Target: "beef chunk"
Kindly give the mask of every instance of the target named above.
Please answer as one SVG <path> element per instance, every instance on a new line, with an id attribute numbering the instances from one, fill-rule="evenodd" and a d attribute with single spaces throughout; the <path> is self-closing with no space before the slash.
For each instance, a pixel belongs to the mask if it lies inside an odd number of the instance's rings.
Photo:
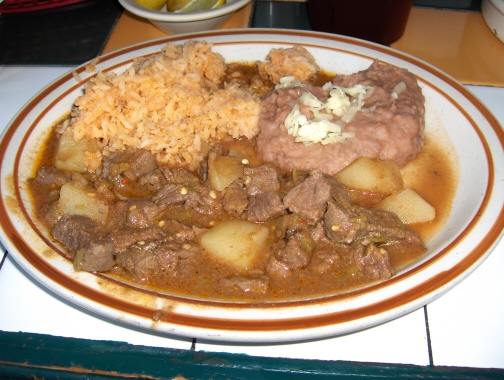
<path id="1" fill-rule="evenodd" d="M 104 158 L 102 166 L 102 177 L 106 178 L 110 176 L 116 176 L 120 174 L 122 178 L 136 179 L 150 172 L 154 171 L 157 167 L 156 157 L 151 153 L 145 150 L 139 150 L 129 150 L 117 153 L 109 157 Z"/>
<path id="2" fill-rule="evenodd" d="M 297 269 L 306 267 L 309 263 L 311 259 L 312 253 L 312 249 L 306 246 L 304 239 L 310 235 L 300 234 L 302 233 L 297 233 L 289 237 L 286 246 L 282 249 L 277 252 L 276 255 L 279 260 L 286 264 L 288 268 L 293 269 Z"/>
<path id="3" fill-rule="evenodd" d="M 201 214 L 209 215 L 213 215 L 216 217 L 220 217 L 223 213 L 221 197 L 221 193 L 214 191 L 211 187 L 203 186 L 195 191 L 188 191 L 187 198 L 184 207 L 187 209 L 193 210 Z"/>
<path id="4" fill-rule="evenodd" d="M 112 202 L 109 207 L 109 211 L 107 215 L 106 226 L 106 230 L 109 231 L 117 230 L 122 228 L 126 222 L 126 218 L 130 207 L 131 206 L 130 202 L 126 201 L 120 201 L 116 202 Z"/>
<path id="5" fill-rule="evenodd" d="M 63 244 L 63 245 L 69 252 L 73 258 L 76 251 L 83 248 L 87 248 L 92 240 L 100 239 L 100 230 L 97 224 L 93 221 L 85 216 L 73 215 L 65 215 L 59 219 L 52 230 L 52 234 L 54 238 Z"/>
<path id="6" fill-rule="evenodd" d="M 183 205 L 183 208 L 191 213 L 196 213 L 208 215 L 222 215 L 222 206 L 219 193 L 215 192 L 208 188 L 202 187 L 196 191 L 181 187 L 177 185 L 168 184 L 159 191 L 152 199 L 157 205 Z"/>
<path id="7" fill-rule="evenodd" d="M 278 250 L 270 259 L 265 270 L 270 274 L 283 277 L 289 276 L 292 270 L 304 268 L 310 263 L 313 250 L 312 241 L 308 230 L 299 230 L 287 238 L 287 242 L 280 245 Z"/>
<path id="8" fill-rule="evenodd" d="M 347 206 L 332 201 L 328 203 L 327 211 L 324 217 L 324 227 L 327 235 L 332 241 L 350 244 L 356 241 L 361 241 L 366 239 L 376 243 L 388 243 L 396 240 L 405 238 L 408 234 L 408 229 L 395 214 L 389 212 L 377 210 L 370 210 L 357 206 Z"/>
<path id="9" fill-rule="evenodd" d="M 155 203 L 159 205 L 166 204 L 177 204 L 184 203 L 188 199 L 189 195 L 188 189 L 183 186 L 179 184 L 174 184 L 170 183 L 161 188 L 152 198 Z"/>
<path id="10" fill-rule="evenodd" d="M 147 188 L 148 190 L 153 191 L 157 190 L 166 185 L 167 181 L 162 171 L 158 168 L 141 176 L 138 180 L 138 184 L 143 187 Z"/>
<path id="11" fill-rule="evenodd" d="M 170 250 L 164 251 L 164 254 L 158 254 L 157 245 L 153 244 L 149 244 L 144 246 L 134 245 L 117 254 L 117 264 L 136 277 L 143 278 L 159 274 L 162 270 L 176 267 L 178 261 L 175 252 Z"/>
<path id="12" fill-rule="evenodd" d="M 284 205 L 292 212 L 298 214 L 302 217 L 312 221 L 316 221 L 323 217 L 327 205 L 327 201 L 330 199 L 332 187 L 325 176 L 320 171 L 313 171 L 307 179 L 289 191 L 285 196 L 283 200 Z"/>
<path id="13" fill-rule="evenodd" d="M 114 246 L 112 241 L 92 241 L 87 248 L 83 248 L 77 251 L 74 261 L 74 268 L 77 270 L 81 270 L 93 272 L 101 272 L 109 270 L 113 268 L 115 264 L 114 253 Z"/>
<path id="14" fill-rule="evenodd" d="M 394 241 L 382 247 L 386 248 L 390 255 L 395 255 L 396 257 L 399 255 L 403 257 L 418 257 L 423 254 L 428 250 L 423 243 L 420 236 L 418 232 L 408 228 L 405 232 L 406 232 L 406 236 L 402 239 Z"/>
<path id="15" fill-rule="evenodd" d="M 223 208 L 228 214 L 233 215 L 238 217 L 247 209 L 249 204 L 248 195 L 246 190 L 243 186 L 242 181 L 237 180 L 227 187 L 223 196 L 222 202 Z"/>
<path id="16" fill-rule="evenodd" d="M 212 195 L 211 189 L 203 186 L 195 187 L 186 187 L 180 184 L 175 184 L 169 183 L 161 188 L 152 198 L 152 201 L 159 205 L 167 205 L 184 204 L 189 208 L 193 208 L 199 212 L 206 214 L 214 209 L 220 209 L 221 207 L 220 200 L 216 202 L 217 193 L 213 192 L 214 197 L 212 198 L 211 193 Z"/>
<path id="17" fill-rule="evenodd" d="M 38 168 L 37 173 L 36 180 L 40 183 L 52 185 L 53 184 L 59 186 L 63 186 L 69 179 L 69 175 L 60 171 L 54 167 L 43 167 L 39 169 Z"/>
<path id="18" fill-rule="evenodd" d="M 193 226 L 191 227 L 172 219 L 168 219 L 170 220 L 163 221 L 163 225 L 160 227 L 167 236 L 175 242 L 181 243 L 185 242 L 198 240 L 203 233 L 207 229 L 203 229 Z"/>
<path id="19" fill-rule="evenodd" d="M 281 200 L 279 192 L 272 191 L 270 192 L 262 193 L 258 195 L 250 197 L 250 203 L 247 212 L 247 219 L 250 221 L 263 222 L 278 216 L 282 215 L 284 212 L 284 206 Z"/>
<path id="20" fill-rule="evenodd" d="M 386 249 L 378 247 L 372 244 L 366 246 L 360 245 L 355 251 L 353 257 L 355 263 L 361 274 L 371 281 L 384 280 L 389 279 L 396 273 L 390 263 L 388 253 Z"/>
<path id="21" fill-rule="evenodd" d="M 165 205 L 158 206 L 154 202 L 146 201 L 130 201 L 125 203 L 129 204 L 128 205 L 128 210 L 126 218 L 127 222 L 131 227 L 142 228 L 150 227 L 157 222 L 157 218 L 167 209 Z"/>
<path id="22" fill-rule="evenodd" d="M 200 181 L 197 176 L 188 170 L 181 168 L 170 168 L 167 166 L 161 166 L 160 168 L 167 182 L 174 184 L 179 184 L 185 186 L 193 185 L 195 184 L 199 184 Z"/>
<path id="23" fill-rule="evenodd" d="M 145 150 L 135 150 L 134 153 L 127 157 L 127 161 L 130 165 L 131 171 L 134 177 L 140 177 L 145 174 L 151 172 L 157 168 L 157 164 L 156 157 L 151 153 Z"/>
<path id="24" fill-rule="evenodd" d="M 247 178 L 246 183 L 247 192 L 251 195 L 256 195 L 267 192 L 275 191 L 279 191 L 280 187 L 278 176 L 276 169 L 272 166 L 267 164 L 265 164 L 255 167 L 244 167 L 244 173 Z"/>
<path id="25" fill-rule="evenodd" d="M 126 226 L 136 228 L 145 228 L 157 225 L 158 219 L 166 209 L 167 205 L 158 205 L 153 202 L 138 200 L 132 201 L 119 201 L 111 204 L 107 218 L 106 225 L 106 229 L 109 231 L 118 230 Z"/>
<path id="26" fill-rule="evenodd" d="M 324 179 L 330 186 L 330 192 L 331 198 L 339 203 L 344 204 L 350 204 L 350 194 L 346 186 L 333 177 L 329 175 L 324 174 Z"/>
<path id="27" fill-rule="evenodd" d="M 159 245 L 155 243 L 151 243 L 143 245 L 134 245 L 123 251 L 117 254 L 117 265 L 123 268 L 137 278 L 146 278 L 159 275 L 165 272 L 172 272 L 178 267 L 179 260 L 190 257 L 193 253 L 189 251 L 172 244 L 163 244 Z"/>
<path id="28" fill-rule="evenodd" d="M 157 228 L 124 228 L 117 231 L 114 231 L 107 236 L 114 244 L 114 250 L 116 253 L 120 252 L 124 250 L 130 246 L 137 243 L 144 243 L 150 240 L 156 240 L 164 238 L 165 234 Z"/>

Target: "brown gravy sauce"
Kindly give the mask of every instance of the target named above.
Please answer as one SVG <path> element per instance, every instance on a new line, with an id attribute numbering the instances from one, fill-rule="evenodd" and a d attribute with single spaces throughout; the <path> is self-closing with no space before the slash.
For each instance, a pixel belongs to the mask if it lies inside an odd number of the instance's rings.
<path id="1" fill-rule="evenodd" d="M 450 213 L 454 196 L 458 186 L 458 175 L 450 156 L 450 152 L 446 151 L 446 147 L 436 142 L 433 137 L 427 136 L 421 153 L 414 159 L 401 168 L 405 188 L 411 187 L 436 209 L 436 218 L 431 222 L 408 225 L 420 234 L 423 241 L 426 242 L 435 236 L 443 227 Z M 257 165 L 261 163 L 254 150 L 253 143 L 246 140 L 230 140 L 225 144 L 228 149 L 234 149 L 247 152 L 248 156 L 254 159 L 251 165 Z M 391 263 L 396 270 L 401 268 L 418 258 L 417 253 L 413 252 L 409 255 L 405 255 L 402 251 L 400 255 L 390 250 L 389 254 Z M 371 206 L 384 199 L 381 194 L 364 194 L 367 199 L 360 202 Z"/>
<path id="2" fill-rule="evenodd" d="M 431 222 L 410 226 L 420 233 L 423 240 L 428 241 L 442 228 L 450 213 L 453 201 L 458 185 L 458 175 L 450 156 L 450 152 L 427 136 L 424 146 L 419 156 L 400 169 L 406 186 L 414 189 L 428 202 L 436 209 L 436 218 Z"/>
<path id="3" fill-rule="evenodd" d="M 410 162 L 401 169 L 406 187 L 412 187 L 436 209 L 436 219 L 432 222 L 409 226 L 419 232 L 424 242 L 432 238 L 443 226 L 450 212 L 453 200 L 458 184 L 457 170 L 450 157 L 450 152 L 434 140 L 434 136 L 426 136 L 425 145 L 419 156 Z M 336 292 L 339 287 L 347 290 L 360 284 L 352 284 L 348 276 L 315 278 L 311 275 L 310 271 L 299 271 L 288 285 L 275 284 L 275 278 L 271 279 L 274 290 L 267 298 L 274 300 L 285 300 L 285 295 L 290 294 L 287 298 L 306 295 L 319 295 Z M 231 273 L 227 268 L 219 267 L 209 261 L 203 261 L 200 269 L 189 278 L 175 280 L 165 278 L 144 285 L 156 287 L 163 291 L 184 294 L 184 289 L 192 289 L 191 294 L 204 298 L 217 296 L 210 289 L 209 283 Z M 53 130 L 48 137 L 44 144 L 34 165 L 34 177 L 37 169 L 43 166 L 52 166 L 53 154 L 56 142 L 56 134 Z M 225 142 L 227 149 L 246 152 L 247 156 L 253 158 L 251 165 L 257 165 L 261 163 L 254 151 L 254 141 L 242 140 L 230 140 Z M 390 256 L 391 262 L 395 269 L 399 269 L 418 258 L 418 253 L 394 255 L 391 251 Z M 47 202 L 47 196 L 37 190 L 38 185 L 33 181 L 31 194 L 36 208 Z M 368 203 L 373 204 L 380 200 L 379 196 L 372 194 L 368 194 Z M 317 82 L 322 84 L 331 78 L 330 74 L 319 75 Z M 111 274 L 123 277 L 128 281 L 128 277 L 122 270 L 118 271 L 114 269 Z M 263 299 L 263 296 L 249 294 L 246 299 Z M 244 70 L 245 77 L 254 76 L 255 72 Z M 244 297 L 237 295 L 229 295 L 229 299 Z M 344 280 L 346 284 L 337 284 Z M 329 284 L 329 280 L 334 283 Z"/>

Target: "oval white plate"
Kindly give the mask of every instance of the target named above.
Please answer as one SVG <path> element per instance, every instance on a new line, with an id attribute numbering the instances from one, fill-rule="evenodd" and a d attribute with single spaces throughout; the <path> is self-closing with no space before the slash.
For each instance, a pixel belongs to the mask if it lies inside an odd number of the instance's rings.
<path id="1" fill-rule="evenodd" d="M 53 124 L 69 112 L 74 100 L 82 91 L 82 85 L 91 78 L 82 65 L 75 70 L 82 80 L 78 83 L 71 72 L 65 74 L 40 92 L 18 113 L 4 132 L 0 145 L 1 178 L 0 237 L 6 248 L 24 269 L 49 289 L 76 304 L 112 319 L 136 326 L 183 336 L 227 341 L 272 342 L 312 339 L 347 333 L 372 326 L 405 314 L 430 302 L 464 279 L 486 258 L 501 237 L 504 224 L 504 134 L 500 125 L 485 107 L 457 81 L 430 65 L 406 54 L 378 45 L 341 36 L 302 31 L 245 29 L 215 31 L 153 40 L 116 51 L 99 58 L 96 66 L 103 71 L 120 71 L 129 66 L 134 58 L 158 52 L 167 42 L 183 43 L 189 39 L 204 39 L 214 43 L 214 50 L 224 55 L 227 61 L 253 61 L 265 58 L 271 48 L 302 44 L 313 54 L 323 69 L 344 74 L 366 69 L 375 58 L 407 69 L 417 76 L 426 98 L 426 130 L 452 147 L 460 168 L 460 182 L 450 216 L 441 232 L 428 242 L 428 252 L 422 259 L 402 270 L 390 281 L 351 293 L 312 300 L 275 304 L 228 303 L 190 300 L 119 283 L 104 276 L 74 271 L 71 264 L 58 253 L 58 248 L 34 217 L 25 181 L 34 175 L 32 164 L 40 144 Z"/>

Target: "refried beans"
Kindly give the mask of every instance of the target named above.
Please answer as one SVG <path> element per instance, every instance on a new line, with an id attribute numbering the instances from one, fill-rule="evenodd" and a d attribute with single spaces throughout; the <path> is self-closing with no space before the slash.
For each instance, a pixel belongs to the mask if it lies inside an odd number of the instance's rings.
<path id="1" fill-rule="evenodd" d="M 349 122 L 344 124 L 344 132 L 354 132 L 355 136 L 341 142 L 324 145 L 317 143 L 307 145 L 295 142 L 294 137 L 288 134 L 284 121 L 306 88 L 324 102 L 329 94 L 321 88 L 309 84 L 305 87 L 279 89 L 263 100 L 263 109 L 259 119 L 260 132 L 257 138 L 257 148 L 262 159 L 276 164 L 285 169 L 311 170 L 317 169 L 332 176 L 361 156 L 383 160 L 393 160 L 400 166 L 417 156 L 423 146 L 424 114 L 424 97 L 415 76 L 405 69 L 395 67 L 376 60 L 368 69 L 349 75 L 338 75 L 331 80 L 334 85 L 348 88 L 358 84 L 371 87 L 370 95 L 365 98 L 363 109 L 357 112 Z M 306 116 L 310 119 L 310 114 L 306 111 Z"/>

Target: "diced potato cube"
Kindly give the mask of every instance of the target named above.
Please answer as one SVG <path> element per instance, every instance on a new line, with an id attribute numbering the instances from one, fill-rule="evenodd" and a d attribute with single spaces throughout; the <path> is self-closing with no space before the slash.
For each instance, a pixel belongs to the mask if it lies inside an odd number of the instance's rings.
<path id="1" fill-rule="evenodd" d="M 267 228 L 261 225 L 239 220 L 231 220 L 220 223 L 201 236 L 201 246 L 214 257 L 220 261 L 238 270 L 244 270 L 249 268 L 253 265 L 261 251 L 265 248 L 269 232 Z"/>
<path id="2" fill-rule="evenodd" d="M 376 193 L 387 194 L 391 194 L 403 188 L 403 180 L 399 168 L 395 162 L 391 160 L 382 161 L 365 157 L 361 157 L 353 162 L 348 166 L 335 175 L 335 178 L 351 189 L 362 190 Z"/>
<path id="3" fill-rule="evenodd" d="M 435 209 L 414 190 L 410 188 L 406 188 L 386 198 L 377 204 L 374 208 L 395 213 L 400 218 L 403 223 L 408 224 L 420 223 L 432 221 L 436 215 Z"/>
<path id="4" fill-rule="evenodd" d="M 96 140 L 92 140 L 82 139 L 78 141 L 74 140 L 72 131 L 67 129 L 59 138 L 54 161 L 54 164 L 56 168 L 62 171 L 69 171 L 81 173 L 86 171 L 86 165 L 84 157 L 86 152 L 94 152 L 100 149 Z"/>
<path id="5" fill-rule="evenodd" d="M 239 158 L 228 156 L 217 156 L 215 157 L 211 157 L 208 162 L 208 176 L 211 187 L 218 191 L 222 191 L 233 182 L 240 177 L 243 176 L 243 166 Z"/>
<path id="6" fill-rule="evenodd" d="M 98 223 L 103 223 L 107 217 L 108 213 L 108 203 L 99 197 L 92 189 L 84 187 L 78 186 L 72 182 L 68 182 L 60 188 L 60 197 L 56 205 L 56 209 L 59 214 L 76 215 L 80 215 L 88 217 Z"/>

